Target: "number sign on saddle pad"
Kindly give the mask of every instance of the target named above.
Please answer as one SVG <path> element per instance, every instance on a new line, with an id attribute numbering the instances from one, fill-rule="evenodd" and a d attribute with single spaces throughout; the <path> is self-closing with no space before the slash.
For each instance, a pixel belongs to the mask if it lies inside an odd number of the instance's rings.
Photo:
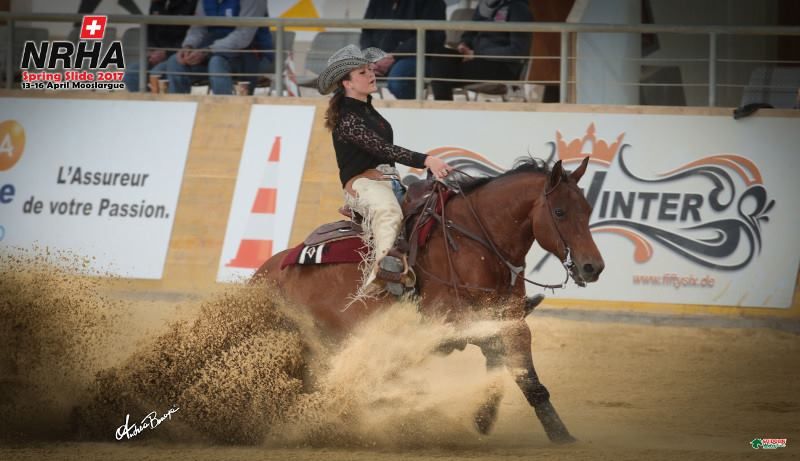
<path id="1" fill-rule="evenodd" d="M 362 259 L 362 254 L 366 253 L 367 249 L 364 245 L 362 239 L 358 236 L 353 236 L 345 238 L 309 245 L 303 243 L 291 249 L 284 258 L 281 264 L 280 269 L 282 270 L 287 267 L 293 265 L 328 264 L 339 263 L 360 263 Z"/>

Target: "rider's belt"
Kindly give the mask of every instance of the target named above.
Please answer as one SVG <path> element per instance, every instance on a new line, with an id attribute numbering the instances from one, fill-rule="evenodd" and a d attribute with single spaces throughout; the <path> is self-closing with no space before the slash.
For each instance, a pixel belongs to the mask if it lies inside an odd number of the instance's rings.
<path id="1" fill-rule="evenodd" d="M 353 177 L 349 180 L 345 186 L 345 190 L 349 193 L 354 196 L 356 195 L 352 189 L 352 185 L 357 179 L 364 178 L 372 180 L 386 181 L 395 180 L 400 181 L 400 177 L 399 174 L 395 168 L 388 165 L 380 165 L 374 169 L 369 169 L 360 174 Z"/>

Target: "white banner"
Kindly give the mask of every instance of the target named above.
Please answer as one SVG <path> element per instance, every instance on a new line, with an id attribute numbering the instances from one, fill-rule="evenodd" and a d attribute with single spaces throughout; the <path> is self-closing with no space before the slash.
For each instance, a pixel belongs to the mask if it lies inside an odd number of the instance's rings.
<path id="1" fill-rule="evenodd" d="M 241 281 L 252 275 L 257 268 L 272 255 L 287 248 L 294 217 L 314 115 L 315 107 L 301 106 L 252 105 L 251 113 L 220 261 L 217 280 L 226 282 Z"/>
<path id="2" fill-rule="evenodd" d="M 594 208 L 591 223 L 594 237 L 607 264 L 599 282 L 585 288 L 571 287 L 557 294 L 565 298 L 764 307 L 791 307 L 800 256 L 800 215 L 797 211 L 800 183 L 792 176 L 800 170 L 798 118 L 758 117 L 735 121 L 732 117 L 659 115 L 498 112 L 403 109 L 381 109 L 381 113 L 393 124 L 396 144 L 423 152 L 435 152 L 465 168 L 488 172 L 510 168 L 520 155 L 563 160 L 565 167 L 573 170 L 584 156 L 591 153 L 593 161 L 580 183 Z M 528 275 L 538 282 L 559 283 L 565 275 L 560 263 L 535 245 L 527 259 Z"/>
<path id="3" fill-rule="evenodd" d="M 87 272 L 135 278 L 159 279 L 162 275 L 196 111 L 196 102 L 154 102 L 4 98 L 0 105 L 0 247 L 5 251 L 46 247 L 87 258 Z"/>

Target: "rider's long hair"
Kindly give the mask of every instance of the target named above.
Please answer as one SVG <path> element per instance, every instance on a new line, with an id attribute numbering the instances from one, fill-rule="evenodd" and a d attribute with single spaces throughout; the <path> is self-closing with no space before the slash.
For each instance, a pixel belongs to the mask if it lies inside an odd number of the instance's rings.
<path id="1" fill-rule="evenodd" d="M 325 127 L 332 131 L 338 122 L 341 104 L 345 96 L 345 93 L 342 81 L 346 80 L 350 80 L 350 74 L 346 74 L 344 78 L 337 83 L 337 86 L 329 102 L 329 105 L 325 115 Z"/>

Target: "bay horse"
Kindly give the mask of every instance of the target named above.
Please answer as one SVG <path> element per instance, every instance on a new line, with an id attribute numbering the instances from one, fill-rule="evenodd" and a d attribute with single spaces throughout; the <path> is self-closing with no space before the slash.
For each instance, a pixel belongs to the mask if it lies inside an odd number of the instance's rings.
<path id="1" fill-rule="evenodd" d="M 587 168 L 588 156 L 573 173 L 565 172 L 560 160 L 551 167 L 530 157 L 518 163 L 500 176 L 460 180 L 457 188 L 460 192 L 448 201 L 425 246 L 420 248 L 415 266 L 420 310 L 423 315 L 444 318 L 455 323 L 482 320 L 502 320 L 503 327 L 490 338 L 468 338 L 457 348 L 462 349 L 468 343 L 480 347 L 490 371 L 505 366 L 534 410 L 550 440 L 558 444 L 574 441 L 550 401 L 550 393 L 540 381 L 534 367 L 531 345 L 532 334 L 524 319 L 531 309 L 526 305 L 524 272 L 525 258 L 535 240 L 544 249 L 560 260 L 575 283 L 581 286 L 597 280 L 604 267 L 604 261 L 591 235 L 589 221 L 592 209 L 577 184 Z M 286 250 L 273 256 L 258 269 L 252 280 L 271 281 L 288 300 L 308 308 L 320 326 L 333 334 L 346 334 L 363 319 L 384 305 L 397 300 L 393 297 L 366 301 L 366 307 L 356 305 L 343 309 L 359 284 L 361 273 L 358 264 L 294 265 L 280 269 Z M 478 431 L 487 434 L 494 422 L 502 394 L 496 394 L 478 409 L 475 420 Z"/>

